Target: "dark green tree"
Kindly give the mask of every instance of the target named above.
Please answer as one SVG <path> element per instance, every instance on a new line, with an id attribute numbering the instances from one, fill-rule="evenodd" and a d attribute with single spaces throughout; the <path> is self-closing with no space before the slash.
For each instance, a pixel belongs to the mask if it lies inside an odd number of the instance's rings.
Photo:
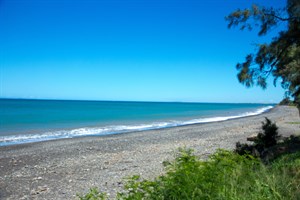
<path id="1" fill-rule="evenodd" d="M 238 80 L 247 87 L 251 87 L 255 85 L 262 87 L 264 90 L 267 86 L 267 79 L 271 74 L 274 79 L 274 85 L 276 85 L 278 79 L 279 79 L 283 88 L 287 91 L 286 95 L 294 98 L 294 101 L 297 105 L 300 113 L 300 0 L 287 0 L 286 7 L 278 9 L 272 7 L 268 8 L 254 5 L 250 8 L 242 10 L 238 9 L 226 17 L 229 28 L 238 26 L 242 30 L 246 29 L 251 30 L 256 27 L 258 28 L 258 35 L 261 36 L 268 34 L 270 30 L 274 30 L 274 28 L 285 27 L 283 30 L 278 30 L 278 35 L 272 39 L 271 43 L 265 44 L 259 44 L 257 52 L 247 55 L 245 62 L 236 64 L 236 67 L 238 71 Z"/>

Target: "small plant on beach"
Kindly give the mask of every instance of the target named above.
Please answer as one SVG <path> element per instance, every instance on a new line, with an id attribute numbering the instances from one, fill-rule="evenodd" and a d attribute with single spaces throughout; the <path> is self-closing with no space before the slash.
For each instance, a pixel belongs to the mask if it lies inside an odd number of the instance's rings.
<path id="1" fill-rule="evenodd" d="M 77 194 L 77 197 L 81 200 L 104 200 L 108 197 L 107 196 L 105 193 L 99 192 L 97 188 L 91 188 L 89 192 L 86 194 L 82 196 L 82 195 Z"/>

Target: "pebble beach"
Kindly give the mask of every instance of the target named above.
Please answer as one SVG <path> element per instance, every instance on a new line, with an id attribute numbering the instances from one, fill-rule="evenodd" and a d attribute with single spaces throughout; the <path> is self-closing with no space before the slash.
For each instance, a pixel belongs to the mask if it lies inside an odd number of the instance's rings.
<path id="1" fill-rule="evenodd" d="M 246 142 L 247 137 L 256 135 L 260 130 L 262 121 L 267 117 L 276 123 L 279 128 L 279 134 L 286 136 L 293 134 L 300 135 L 300 123 L 294 123 L 300 121 L 298 109 L 294 107 L 282 106 L 277 106 L 270 111 L 259 115 L 225 121 L 190 125 L 146 131 L 135 132 L 122 134 L 98 137 L 85 137 L 69 139 L 65 139 L 0 147 L 0 199 L 77 199 L 76 194 L 85 194 L 91 187 L 96 187 L 113 198 L 117 192 L 122 190 L 125 178 L 134 175 L 139 175 L 144 178 L 151 179 L 164 173 L 162 162 L 168 160 L 172 160 L 178 148 L 183 147 L 194 149 L 196 154 L 204 159 L 218 148 L 229 149 L 234 149 L 236 141 Z"/>

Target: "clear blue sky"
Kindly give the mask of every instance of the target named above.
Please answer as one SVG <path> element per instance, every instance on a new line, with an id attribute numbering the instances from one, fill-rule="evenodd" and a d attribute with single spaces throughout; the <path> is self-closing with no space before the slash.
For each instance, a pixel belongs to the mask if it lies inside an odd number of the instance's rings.
<path id="1" fill-rule="evenodd" d="M 224 17 L 237 8 L 247 8 L 254 2 L 262 5 L 280 7 L 286 3 L 282 0 L 259 0 L 255 1 L 243 0 L 0 0 L 0 98 L 35 98 L 60 99 L 158 101 L 228 102 L 261 102 L 268 103 L 281 101 L 285 92 L 278 86 L 274 88 L 271 81 L 267 90 L 263 91 L 259 88 L 247 89 L 237 82 L 235 64 L 244 61 L 245 55 L 254 51 L 254 43 L 270 41 L 270 37 L 258 38 L 255 32 L 240 31 L 236 29 L 227 29 L 227 24 Z"/>

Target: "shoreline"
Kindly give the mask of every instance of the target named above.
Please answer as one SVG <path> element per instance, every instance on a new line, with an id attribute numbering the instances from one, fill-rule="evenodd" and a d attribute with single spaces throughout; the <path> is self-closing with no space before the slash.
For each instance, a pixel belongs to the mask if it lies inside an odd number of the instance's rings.
<path id="1" fill-rule="evenodd" d="M 162 162 L 166 160 L 172 160 L 174 154 L 179 147 L 193 148 L 196 154 L 204 158 L 219 148 L 233 149 L 238 141 L 245 142 L 246 138 L 259 132 L 264 117 L 268 117 L 278 125 L 280 134 L 286 136 L 290 134 L 300 134 L 300 125 L 287 122 L 300 122 L 298 110 L 294 107 L 276 106 L 269 111 L 259 115 L 226 120 L 226 121 L 186 125 L 153 130 L 141 131 L 97 137 L 91 136 L 76 138 L 55 140 L 22 144 L 5 146 L 0 146 L 0 199 L 76 199 L 76 193 L 84 194 L 92 187 L 96 187 L 112 196 L 121 190 L 124 182 L 122 178 L 137 174 L 145 178 L 154 178 L 164 172 Z"/>
<path id="2" fill-rule="evenodd" d="M 139 132 L 146 131 L 160 130 L 185 126 L 205 124 L 211 123 L 215 123 L 232 120 L 249 117 L 256 116 L 269 112 L 277 106 L 267 106 L 250 112 L 242 113 L 238 115 L 221 116 L 200 118 L 192 119 L 185 121 L 171 122 L 167 121 L 163 122 L 155 122 L 148 124 L 117 125 L 110 127 L 125 127 L 129 128 L 129 130 L 126 129 L 113 132 L 103 133 L 76 135 L 67 137 L 65 136 L 52 136 L 51 134 L 46 137 L 47 133 L 56 133 L 61 132 L 65 133 L 74 131 L 75 130 L 90 130 L 97 129 L 100 131 L 106 128 L 109 128 L 110 126 L 106 127 L 99 127 L 95 126 L 89 127 L 83 127 L 66 129 L 58 130 L 50 130 L 40 134 L 12 135 L 2 136 L 3 138 L 7 137 L 8 138 L 15 138 L 14 141 L 8 139 L 1 141 L 3 144 L 0 143 L 0 147 L 7 146 L 12 146 L 19 145 L 36 143 L 43 142 L 60 140 L 65 139 L 70 139 L 88 137 L 102 137 Z M 29 136 L 34 137 L 32 136 L 41 137 L 37 139 L 31 138 Z M 129 127 L 136 127 L 136 129 L 130 130 L 132 128 Z M 148 128 L 144 126 L 151 126 Z M 18 139 L 22 141 L 18 142 Z M 28 138 L 25 137 L 28 135 Z"/>

